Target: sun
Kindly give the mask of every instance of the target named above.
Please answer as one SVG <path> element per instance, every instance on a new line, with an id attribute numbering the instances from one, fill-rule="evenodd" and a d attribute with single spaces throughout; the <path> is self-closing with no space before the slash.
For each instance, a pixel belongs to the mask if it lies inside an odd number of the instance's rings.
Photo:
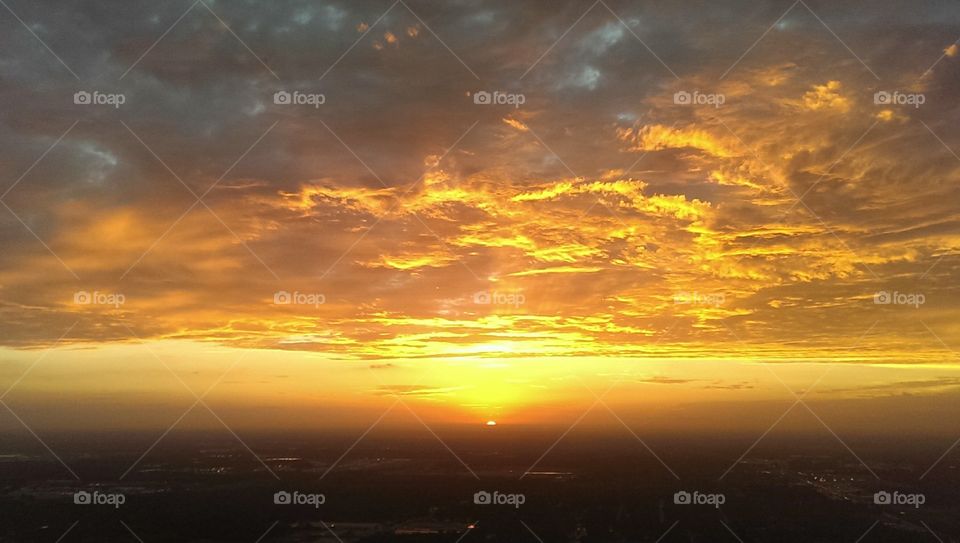
<path id="1" fill-rule="evenodd" d="M 497 425 L 497 422 L 493 420 L 489 420 L 484 424 L 487 426 L 492 427 Z"/>

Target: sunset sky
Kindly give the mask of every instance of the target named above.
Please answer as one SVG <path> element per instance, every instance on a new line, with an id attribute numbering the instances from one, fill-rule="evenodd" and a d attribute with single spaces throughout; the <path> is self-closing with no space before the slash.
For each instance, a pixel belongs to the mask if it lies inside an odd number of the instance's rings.
<path id="1" fill-rule="evenodd" d="M 741 2 L 738 9 L 709 2 L 315 1 L 101 2 L 89 5 L 8 0 L 0 15 L 0 245 L 0 400 L 0 428 L 165 428 L 209 388 L 209 405 L 236 427 L 368 426 L 399 398 L 427 420 L 479 425 L 485 421 L 569 425 L 613 386 L 603 403 L 625 419 L 663 428 L 766 427 L 807 388 L 839 426 L 883 428 L 888 423 L 934 433 L 960 392 L 960 286 L 960 105 L 960 11 L 950 2 Z M 730 406 L 738 421 L 707 416 L 715 405 L 774 405 L 769 411 Z M 123 97 L 121 104 L 83 102 L 77 93 Z M 283 93 L 306 99 L 322 95 L 322 103 L 283 103 Z M 508 103 L 483 103 L 486 91 Z M 890 420 L 868 415 L 880 405 Z"/>

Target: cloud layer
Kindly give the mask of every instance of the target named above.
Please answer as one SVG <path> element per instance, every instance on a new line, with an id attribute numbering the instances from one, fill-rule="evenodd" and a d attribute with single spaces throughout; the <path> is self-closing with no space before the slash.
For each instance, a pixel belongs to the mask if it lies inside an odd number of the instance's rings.
<path id="1" fill-rule="evenodd" d="M 934 2 L 922 9 L 888 1 L 866 13 L 856 4 L 734 5 L 641 6 L 624 3 L 486 2 L 205 2 L 199 4 L 108 2 L 94 8 L 10 1 L 15 16 L 2 14 L 0 157 L 4 175 L 0 230 L 0 323 L 4 345 L 19 348 L 166 338 L 212 341 L 238 346 L 319 351 L 346 358 L 553 355 L 682 355 L 952 361 L 960 339 L 956 317 L 960 183 L 958 115 L 960 13 Z M 77 92 L 124 96 L 122 105 L 76 103 Z"/>

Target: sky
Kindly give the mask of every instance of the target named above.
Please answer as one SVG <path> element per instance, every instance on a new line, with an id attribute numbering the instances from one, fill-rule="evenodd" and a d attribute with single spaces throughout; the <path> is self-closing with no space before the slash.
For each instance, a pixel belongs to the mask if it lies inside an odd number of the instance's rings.
<path id="1" fill-rule="evenodd" d="M 702 2 L 244 1 L 59 3 L 9 0 L 0 12 L 0 385 L 9 413 L 0 426 L 163 428 L 205 391 L 233 423 L 264 427 L 370 423 L 397 397 L 420 407 L 426 419 L 473 424 L 491 419 L 566 424 L 604 392 L 614 412 L 667 429 L 730 424 L 698 418 L 719 403 L 787 402 L 816 385 L 810 401 L 852 402 L 850 428 L 893 424 L 869 416 L 882 403 L 902 427 L 933 431 L 960 389 L 958 293 L 960 172 L 960 11 L 953 2 Z M 737 414 L 738 424 L 765 427 L 777 415 Z M 322 408 L 339 415 L 322 421 L 311 415 Z"/>

